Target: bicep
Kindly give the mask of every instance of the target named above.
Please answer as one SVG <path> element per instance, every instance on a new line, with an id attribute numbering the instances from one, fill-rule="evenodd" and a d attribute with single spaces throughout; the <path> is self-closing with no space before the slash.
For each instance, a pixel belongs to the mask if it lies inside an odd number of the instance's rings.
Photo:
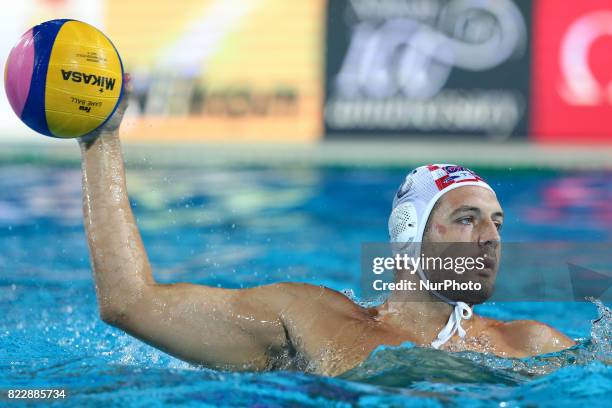
<path id="1" fill-rule="evenodd" d="M 190 284 L 152 285 L 143 296 L 129 308 L 128 312 L 117 325 L 125 331 L 150 344 L 184 360 L 216 368 L 243 370 L 264 369 L 273 355 L 282 348 L 286 340 L 285 332 L 281 319 L 272 302 L 266 301 L 267 296 L 274 296 L 275 292 L 273 288 L 267 287 L 239 290 L 222 289 Z"/>

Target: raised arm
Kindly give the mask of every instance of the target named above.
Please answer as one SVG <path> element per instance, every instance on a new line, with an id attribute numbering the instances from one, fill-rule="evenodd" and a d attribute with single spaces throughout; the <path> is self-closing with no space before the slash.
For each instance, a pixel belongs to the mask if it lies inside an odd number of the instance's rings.
<path id="1" fill-rule="evenodd" d="M 281 317 L 282 300 L 286 293 L 280 284 L 244 290 L 229 290 L 190 284 L 157 284 L 153 277 L 150 264 L 128 200 L 123 161 L 118 130 L 127 102 L 126 96 L 113 117 L 102 129 L 79 140 L 82 158 L 83 202 L 84 219 L 101 318 L 105 321 L 148 343 L 184 360 L 216 368 L 239 369 L 265 369 L 274 364 L 276 356 L 280 354 L 287 341 Z"/>

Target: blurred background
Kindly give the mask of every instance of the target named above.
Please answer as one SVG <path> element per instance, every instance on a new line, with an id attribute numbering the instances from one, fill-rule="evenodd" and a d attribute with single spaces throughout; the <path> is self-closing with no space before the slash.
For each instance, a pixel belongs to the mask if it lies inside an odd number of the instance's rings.
<path id="1" fill-rule="evenodd" d="M 561 3 L 554 0 L 314 0 L 291 2 L 280 0 L 183 0 L 179 3 L 165 0 L 23 0 L 5 8 L 0 19 L 0 63 L 4 64 L 9 51 L 21 34 L 36 23 L 55 18 L 75 18 L 92 24 L 107 33 L 120 52 L 127 72 L 132 72 L 135 89 L 122 133 L 125 142 L 183 145 L 204 142 L 215 144 L 248 144 L 273 149 L 263 155 L 283 156 L 287 149 L 302 158 L 337 161 L 355 153 L 360 159 L 389 161 L 454 153 L 464 160 L 488 161 L 486 165 L 541 161 L 556 163 L 610 165 L 611 156 L 605 152 L 612 144 L 612 0 Z M 17 119 L 4 96 L 0 101 L 0 142 L 60 142 L 35 135 Z M 583 147 L 576 154 L 550 147 L 558 144 Z M 464 146 L 469 142 L 488 153 L 476 155 Z M 414 141 L 409 150 L 398 152 L 394 145 Z M 360 141 L 349 149 L 341 140 Z M 502 154 L 499 142 L 510 146 Z M 277 154 L 280 145 L 290 145 Z"/>

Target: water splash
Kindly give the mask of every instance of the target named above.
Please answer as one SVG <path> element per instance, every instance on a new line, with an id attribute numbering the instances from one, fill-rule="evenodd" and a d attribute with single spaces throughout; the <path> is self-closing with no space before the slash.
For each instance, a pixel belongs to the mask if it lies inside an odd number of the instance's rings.
<path id="1" fill-rule="evenodd" d="M 574 347 L 554 353 L 546 354 L 523 359 L 507 359 L 474 353 L 462 353 L 473 361 L 481 359 L 483 364 L 488 367 L 511 370 L 529 377 L 548 374 L 561 368 L 574 365 L 585 366 L 590 363 L 599 361 L 609 364 L 612 360 L 612 311 L 600 301 L 595 299 L 588 299 L 596 306 L 599 317 L 591 322 L 591 339 L 579 339 Z"/>
<path id="2" fill-rule="evenodd" d="M 362 364 L 342 375 L 343 379 L 393 387 L 406 387 L 422 381 L 437 383 L 489 384 L 518 385 L 536 377 L 552 373 L 562 368 L 572 366 L 587 366 L 600 363 L 609 365 L 612 361 L 612 311 L 600 301 L 591 299 L 598 311 L 599 317 L 592 322 L 591 338 L 578 341 L 574 347 L 558 352 L 523 359 L 498 357 L 493 355 L 468 351 L 453 353 L 414 346 L 410 343 L 405 343 L 399 346 L 379 346 Z"/>
<path id="3" fill-rule="evenodd" d="M 600 317 L 592 322 L 591 335 L 591 339 L 598 356 L 603 357 L 600 359 L 608 364 L 612 363 L 612 310 L 608 308 L 599 300 L 590 298 L 590 301 L 594 303 L 598 310 Z"/>

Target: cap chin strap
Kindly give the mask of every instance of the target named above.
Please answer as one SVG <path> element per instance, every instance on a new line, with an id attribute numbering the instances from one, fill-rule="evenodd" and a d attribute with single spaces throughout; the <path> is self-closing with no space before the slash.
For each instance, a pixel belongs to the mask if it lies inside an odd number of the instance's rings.
<path id="1" fill-rule="evenodd" d="M 462 338 L 464 338 L 466 333 L 461 324 L 462 319 L 469 320 L 473 314 L 471 308 L 465 302 L 454 302 L 453 312 L 451 314 L 446 325 L 439 333 L 436 340 L 435 340 L 430 344 L 433 348 L 437 349 L 448 341 L 456 332 Z"/>
<path id="2" fill-rule="evenodd" d="M 461 325 L 462 320 L 469 320 L 473 314 L 472 310 L 469 305 L 463 302 L 459 301 L 456 302 L 449 299 L 435 290 L 431 290 L 429 291 L 441 300 L 450 305 L 453 306 L 453 310 L 450 315 L 446 325 L 438 334 L 437 338 L 430 344 L 433 348 L 437 349 L 443 345 L 457 333 L 462 339 L 467 334 Z M 424 282 L 429 281 L 420 267 L 418 273 L 420 277 Z"/>

